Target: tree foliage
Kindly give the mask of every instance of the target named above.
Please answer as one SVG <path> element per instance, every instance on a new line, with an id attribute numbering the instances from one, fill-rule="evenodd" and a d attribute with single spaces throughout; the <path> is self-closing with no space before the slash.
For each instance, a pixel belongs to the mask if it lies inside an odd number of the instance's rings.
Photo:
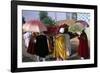
<path id="1" fill-rule="evenodd" d="M 47 25 L 54 25 L 55 23 L 56 22 L 49 17 L 45 17 L 47 18 L 44 18 L 42 22 Z"/>
<path id="2" fill-rule="evenodd" d="M 51 25 L 51 26 L 55 24 L 55 21 L 50 17 L 49 17 L 47 12 L 45 11 L 40 11 L 40 20 L 46 25 Z"/>
<path id="3" fill-rule="evenodd" d="M 45 11 L 40 11 L 40 20 L 42 20 L 47 17 L 48 17 L 48 13 Z"/>

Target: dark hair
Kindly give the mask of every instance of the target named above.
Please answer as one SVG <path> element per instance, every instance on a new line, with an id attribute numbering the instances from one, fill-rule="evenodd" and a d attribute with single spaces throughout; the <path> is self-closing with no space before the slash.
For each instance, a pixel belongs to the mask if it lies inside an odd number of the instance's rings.
<path id="1" fill-rule="evenodd" d="M 68 33 L 68 28 L 70 27 L 66 24 L 62 24 L 64 25 L 60 26 L 64 28 L 64 33 Z"/>
<path id="2" fill-rule="evenodd" d="M 64 33 L 68 33 L 68 26 L 64 28 Z"/>
<path id="3" fill-rule="evenodd" d="M 70 39 L 74 38 L 78 36 L 80 36 L 76 33 L 68 32 L 68 33 L 70 37 Z"/>
<path id="4" fill-rule="evenodd" d="M 88 40 L 87 35 L 85 32 L 85 30 L 82 30 L 82 32 L 80 36 L 81 37 L 86 39 L 87 40 Z"/>

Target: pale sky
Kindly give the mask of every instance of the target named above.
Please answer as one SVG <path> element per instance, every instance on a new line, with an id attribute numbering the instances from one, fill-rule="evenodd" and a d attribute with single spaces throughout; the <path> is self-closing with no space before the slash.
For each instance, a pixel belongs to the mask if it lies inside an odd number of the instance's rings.
<path id="1" fill-rule="evenodd" d="M 65 12 L 67 13 L 63 12 L 48 12 L 48 16 L 52 18 L 54 20 L 58 21 L 67 19 L 71 19 L 72 17 L 72 13 L 70 12 Z M 27 10 L 23 10 L 22 12 L 22 16 L 26 19 L 24 20 L 27 21 L 34 19 L 32 20 L 40 20 L 39 11 Z M 87 22 L 88 24 L 90 21 L 90 14 L 88 13 L 77 13 L 77 20 L 83 20 Z"/>

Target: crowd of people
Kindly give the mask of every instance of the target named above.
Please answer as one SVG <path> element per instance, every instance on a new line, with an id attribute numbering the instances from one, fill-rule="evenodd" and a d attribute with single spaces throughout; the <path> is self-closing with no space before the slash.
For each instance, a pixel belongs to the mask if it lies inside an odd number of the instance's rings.
<path id="1" fill-rule="evenodd" d="M 25 42 L 25 46 L 27 49 L 27 51 L 28 53 L 36 56 L 36 61 L 44 61 L 48 60 L 50 61 L 54 60 L 54 61 L 58 60 L 56 61 L 65 60 L 73 60 L 80 59 L 78 60 L 89 59 L 90 57 L 90 51 L 89 42 L 88 44 L 89 38 L 88 40 L 87 35 L 84 28 L 81 32 L 79 32 L 73 33 L 68 31 L 69 26 L 67 24 L 66 26 L 62 27 L 64 26 L 60 26 L 57 30 L 57 33 L 54 35 L 50 35 L 49 33 L 49 35 L 44 32 L 24 32 L 23 37 Z"/>

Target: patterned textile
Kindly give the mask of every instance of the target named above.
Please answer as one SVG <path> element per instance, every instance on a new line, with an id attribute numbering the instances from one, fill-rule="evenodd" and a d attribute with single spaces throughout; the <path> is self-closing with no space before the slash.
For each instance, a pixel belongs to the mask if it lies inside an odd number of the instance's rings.
<path id="1" fill-rule="evenodd" d="M 77 20 L 82 20 L 88 23 L 89 25 L 90 23 L 90 14 L 88 13 L 77 13 Z"/>

